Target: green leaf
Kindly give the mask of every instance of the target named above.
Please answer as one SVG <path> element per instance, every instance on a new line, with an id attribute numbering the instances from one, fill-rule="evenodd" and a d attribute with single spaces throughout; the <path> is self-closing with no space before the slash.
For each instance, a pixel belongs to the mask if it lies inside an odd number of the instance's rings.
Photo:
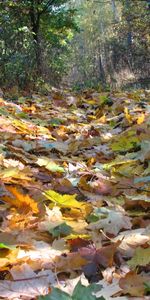
<path id="1" fill-rule="evenodd" d="M 54 118 L 50 120 L 49 123 L 50 125 L 55 126 L 59 125 L 63 123 L 61 119 L 55 118 Z"/>
<path id="2" fill-rule="evenodd" d="M 40 157 L 39 159 L 38 157 L 37 163 L 39 166 L 43 166 L 47 169 L 52 172 L 57 172 L 61 173 L 65 172 L 64 168 L 58 165 L 54 162 L 49 159 L 50 158 L 44 157 Z"/>
<path id="3" fill-rule="evenodd" d="M 105 300 L 104 297 L 97 298 L 96 296 L 92 295 L 92 293 L 96 293 L 96 292 L 100 291 L 101 287 L 101 286 L 96 284 L 92 284 L 87 287 L 83 285 L 81 285 L 83 284 L 79 281 L 75 288 L 72 296 L 72 300 L 88 300 L 86 299 L 91 300 Z"/>
<path id="4" fill-rule="evenodd" d="M 145 289 L 147 293 L 150 293 L 150 283 L 146 282 L 145 284 L 144 282 Z"/>
<path id="5" fill-rule="evenodd" d="M 136 268 L 138 266 L 145 266 L 149 264 L 150 262 L 150 248 L 146 248 L 146 249 L 139 247 L 135 250 L 135 251 L 134 255 L 131 260 L 128 261 L 128 265 L 133 268 Z"/>
<path id="6" fill-rule="evenodd" d="M 0 244 L 0 249 L 7 249 L 11 250 L 15 249 L 15 246 L 5 245 L 7 244 L 1 243 Z"/>
<path id="7" fill-rule="evenodd" d="M 99 218 L 97 215 L 93 214 L 92 214 L 87 217 L 87 221 L 90 223 L 96 222 L 100 219 Z"/>
<path id="8" fill-rule="evenodd" d="M 72 300 L 72 298 L 66 293 L 57 288 L 53 288 L 51 293 L 50 294 L 46 296 L 42 296 L 38 297 L 38 300 Z"/>
<path id="9" fill-rule="evenodd" d="M 52 237 L 66 236 L 70 235 L 72 232 L 72 227 L 66 224 L 67 223 L 63 223 L 59 225 L 54 228 L 53 228 L 50 230 L 48 231 L 54 236 Z"/>
<path id="10" fill-rule="evenodd" d="M 50 294 L 46 296 L 41 296 L 37 299 L 40 300 L 107 300 L 102 296 L 98 298 L 95 298 L 97 297 L 91 294 L 100 291 L 101 287 L 100 285 L 96 284 L 92 284 L 87 287 L 81 284 L 81 282 L 79 281 L 75 288 L 72 296 L 62 291 L 57 288 L 53 288 L 51 294 Z"/>
<path id="11" fill-rule="evenodd" d="M 64 173 L 65 171 L 63 167 L 61 167 L 55 163 L 49 163 L 46 167 L 49 171 L 54 172 Z"/>
<path id="12" fill-rule="evenodd" d="M 126 136 L 122 136 L 122 138 L 121 136 L 117 142 L 116 140 L 113 144 L 112 142 L 111 149 L 114 151 L 127 151 L 135 148 L 139 142 L 139 139 L 135 136 L 128 137 Z"/>

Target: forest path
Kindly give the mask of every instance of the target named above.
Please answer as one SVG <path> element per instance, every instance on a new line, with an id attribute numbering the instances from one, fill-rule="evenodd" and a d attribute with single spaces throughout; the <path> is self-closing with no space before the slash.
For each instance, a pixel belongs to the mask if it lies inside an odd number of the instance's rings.
<path id="1" fill-rule="evenodd" d="M 66 91 L 54 89 L 46 95 L 36 93 L 31 96 L 20 96 L 14 101 L 0 98 L 0 152 L 1 203 L 0 210 L 1 218 L 0 247 L 3 255 L 0 259 L 1 272 L 0 291 L 0 297 L 7 299 L 55 299 L 69 299 L 78 300 L 82 293 L 86 299 L 128 299 L 132 296 L 148 299 L 149 285 L 148 265 L 150 261 L 149 244 L 150 240 L 149 235 L 150 157 L 150 91 L 146 90 L 127 92 L 108 92 L 86 91 L 76 94 Z M 71 299 L 63 291 L 70 294 L 74 291 L 74 295 Z M 92 282 L 99 282 L 96 286 Z M 93 291 L 97 296 L 92 295 Z"/>

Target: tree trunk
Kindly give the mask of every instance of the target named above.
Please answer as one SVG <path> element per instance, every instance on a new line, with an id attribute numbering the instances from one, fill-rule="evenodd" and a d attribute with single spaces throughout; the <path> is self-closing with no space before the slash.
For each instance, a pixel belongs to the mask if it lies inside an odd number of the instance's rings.
<path id="1" fill-rule="evenodd" d="M 131 50 L 132 42 L 132 28 L 131 21 L 130 8 L 131 10 L 130 2 L 131 1 L 127 0 L 125 2 L 126 9 L 127 11 L 127 15 L 126 19 L 128 28 L 127 39 L 127 44 L 129 52 Z"/>
<path id="2" fill-rule="evenodd" d="M 119 17 L 117 9 L 115 0 L 111 0 L 112 5 L 112 9 L 114 18 L 114 22 L 119 22 Z"/>
<path id="3" fill-rule="evenodd" d="M 40 42 L 39 32 L 40 26 L 40 14 L 37 10 L 36 12 L 34 6 L 34 0 L 30 9 L 30 16 L 33 39 L 35 48 L 36 67 L 37 71 L 37 75 L 40 76 L 42 75 L 42 52 Z"/>

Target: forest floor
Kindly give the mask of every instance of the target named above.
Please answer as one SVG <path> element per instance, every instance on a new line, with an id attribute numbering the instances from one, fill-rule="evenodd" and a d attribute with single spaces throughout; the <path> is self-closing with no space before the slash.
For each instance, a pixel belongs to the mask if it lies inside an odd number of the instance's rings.
<path id="1" fill-rule="evenodd" d="M 95 91 L 88 91 L 75 95 L 67 91 L 61 91 L 54 89 L 45 96 L 35 93 L 31 97 L 22 96 L 13 101 L 8 98 L 0 98 L 0 187 L 1 193 L 0 216 L 0 299 L 49 300 L 103 300 L 150 299 L 150 217 L 149 213 L 150 203 L 150 91 L 142 90 L 127 92 L 100 93 Z"/>

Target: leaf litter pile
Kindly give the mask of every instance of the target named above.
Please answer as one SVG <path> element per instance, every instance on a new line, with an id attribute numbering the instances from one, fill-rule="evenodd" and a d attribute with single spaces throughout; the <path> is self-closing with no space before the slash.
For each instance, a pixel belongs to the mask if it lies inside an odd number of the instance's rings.
<path id="1" fill-rule="evenodd" d="M 86 91 L 79 95 L 74 95 L 68 92 L 53 89 L 48 95 L 34 94 L 30 97 L 20 97 L 14 101 L 4 98 L 0 99 L 0 219 L 0 299 L 77 300 L 103 300 L 150 299 L 150 223 L 149 218 L 150 196 L 150 94 L 148 90 L 144 91 L 105 93 Z"/>

